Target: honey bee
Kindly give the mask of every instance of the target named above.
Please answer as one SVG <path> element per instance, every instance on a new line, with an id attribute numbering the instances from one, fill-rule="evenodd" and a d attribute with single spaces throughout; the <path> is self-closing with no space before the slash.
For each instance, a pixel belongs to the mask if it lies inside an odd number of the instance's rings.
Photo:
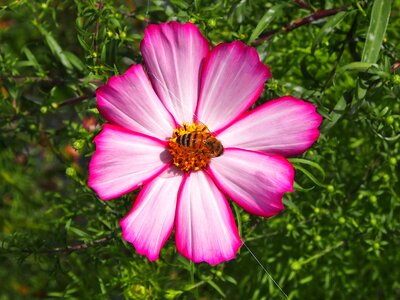
<path id="1" fill-rule="evenodd" d="M 210 132 L 204 131 L 193 131 L 193 132 L 181 135 L 176 140 L 178 144 L 184 147 L 190 148 L 197 151 L 205 149 L 208 151 L 211 158 L 221 156 L 224 150 L 221 142 L 213 136 Z"/>

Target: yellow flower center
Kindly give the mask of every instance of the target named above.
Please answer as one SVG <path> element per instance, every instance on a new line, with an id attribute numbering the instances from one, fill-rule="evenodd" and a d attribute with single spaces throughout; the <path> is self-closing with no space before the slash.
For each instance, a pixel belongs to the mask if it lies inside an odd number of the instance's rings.
<path id="1" fill-rule="evenodd" d="M 169 151 L 173 158 L 173 164 L 180 169 L 187 172 L 190 171 L 196 171 L 205 168 L 210 163 L 211 158 L 219 156 L 223 153 L 223 147 L 220 141 L 214 137 L 214 135 L 208 130 L 207 126 L 194 123 L 189 124 L 183 123 L 182 127 L 175 129 L 172 136 L 169 140 Z"/>

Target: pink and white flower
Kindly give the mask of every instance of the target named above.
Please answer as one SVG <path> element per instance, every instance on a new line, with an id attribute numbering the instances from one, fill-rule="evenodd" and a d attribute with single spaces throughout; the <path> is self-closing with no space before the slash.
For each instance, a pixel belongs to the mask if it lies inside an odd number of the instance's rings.
<path id="1" fill-rule="evenodd" d="M 139 254 L 145 255 L 152 261 L 158 258 L 161 249 L 174 228 L 177 248 L 182 255 L 195 262 L 204 262 L 215 264 L 234 258 L 242 243 L 226 195 L 250 213 L 269 218 L 284 209 L 282 195 L 293 190 L 294 169 L 284 157 L 300 154 L 310 147 L 319 137 L 319 126 L 323 118 L 316 112 L 315 106 L 299 99 L 289 96 L 270 101 L 253 110 L 247 111 L 261 94 L 265 81 L 272 77 L 269 68 L 261 62 L 255 49 L 239 41 L 221 44 L 210 50 L 210 45 L 194 24 L 170 23 L 147 26 L 141 46 L 141 51 L 146 65 L 147 75 L 141 65 L 133 65 L 124 75 L 112 77 L 107 84 L 97 89 L 98 109 L 109 122 L 95 139 L 96 149 L 89 166 L 89 185 L 104 200 L 113 199 L 143 186 L 131 211 L 120 222 L 124 239 L 132 243 Z M 193 136 L 202 130 L 206 130 L 224 146 L 223 154 L 215 157 L 208 155 L 208 147 L 201 151 L 178 143 L 177 137 L 192 133 L 193 143 L 200 139 Z M 181 150 L 192 157 L 182 164 L 177 162 L 177 155 L 181 155 Z M 174 146 L 179 152 L 171 151 Z"/>

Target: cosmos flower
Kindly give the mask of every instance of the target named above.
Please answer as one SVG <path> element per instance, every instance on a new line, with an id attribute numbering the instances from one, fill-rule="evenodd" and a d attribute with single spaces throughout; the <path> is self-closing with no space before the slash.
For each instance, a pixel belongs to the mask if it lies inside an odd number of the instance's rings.
<path id="1" fill-rule="evenodd" d="M 147 71 L 140 65 L 133 65 L 124 75 L 112 77 L 107 84 L 97 90 L 98 109 L 108 122 L 95 139 L 96 149 L 89 166 L 89 185 L 104 200 L 112 199 L 142 187 L 131 211 L 120 222 L 124 239 L 133 244 L 138 253 L 147 256 L 150 261 L 158 259 L 161 248 L 174 230 L 177 249 L 182 255 L 195 262 L 204 262 L 215 264 L 234 258 L 242 243 L 226 195 L 247 211 L 258 216 L 271 217 L 283 210 L 282 197 L 284 193 L 293 191 L 294 169 L 285 157 L 300 154 L 310 147 L 318 138 L 321 118 L 316 112 L 315 106 L 299 99 L 289 96 L 270 101 L 249 111 L 262 92 L 265 81 L 272 77 L 269 68 L 261 62 L 255 49 L 239 41 L 219 44 L 211 50 L 209 44 L 195 25 L 172 22 L 158 25 L 149 25 L 146 29 L 141 49 Z"/>

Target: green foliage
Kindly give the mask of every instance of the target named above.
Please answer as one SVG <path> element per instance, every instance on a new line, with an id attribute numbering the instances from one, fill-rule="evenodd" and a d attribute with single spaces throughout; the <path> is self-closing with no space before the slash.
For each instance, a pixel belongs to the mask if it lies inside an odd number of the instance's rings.
<path id="1" fill-rule="evenodd" d="M 399 69 L 400 31 L 400 1 L 380 0 L 373 1 L 341 0 L 300 1 L 180 0 L 165 1 L 57 0 L 38 1 L 16 0 L 0 4 L 0 299 L 64 298 L 69 299 L 285 299 L 277 284 L 292 299 L 400 299 L 400 217 L 399 163 L 400 159 L 400 76 Z M 94 150 L 93 140 L 103 122 L 95 106 L 94 90 L 113 75 L 123 73 L 130 65 L 142 62 L 139 44 L 148 21 L 157 23 L 172 20 L 195 22 L 213 45 L 239 39 L 255 45 L 263 61 L 270 66 L 273 76 L 257 104 L 288 94 L 305 99 L 317 105 L 324 118 L 319 141 L 301 157 L 290 159 L 296 170 L 296 192 L 284 196 L 286 211 L 270 220 L 251 216 L 232 203 L 243 240 L 268 272 L 263 270 L 246 247 L 242 247 L 236 259 L 228 263 L 215 266 L 191 263 L 177 253 L 172 236 L 162 251 L 160 260 L 150 263 L 121 238 L 118 221 L 130 210 L 136 191 L 115 201 L 102 202 L 86 184 L 88 161 Z M 292 29 L 289 24 L 334 8 L 344 9 Z"/>

